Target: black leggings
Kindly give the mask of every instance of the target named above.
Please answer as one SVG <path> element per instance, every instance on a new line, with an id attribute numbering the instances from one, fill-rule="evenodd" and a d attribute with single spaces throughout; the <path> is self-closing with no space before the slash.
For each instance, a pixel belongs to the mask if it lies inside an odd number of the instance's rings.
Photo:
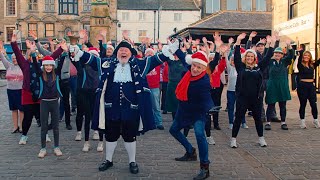
<path id="1" fill-rule="evenodd" d="M 95 97 L 95 90 L 93 89 L 78 89 L 77 94 L 77 110 L 76 121 L 77 131 L 81 131 L 83 122 L 83 116 L 85 116 L 85 141 L 88 141 L 89 139 L 90 123 L 92 118 L 94 105 Z"/>
<path id="2" fill-rule="evenodd" d="M 235 119 L 233 124 L 232 135 L 233 138 L 236 138 L 238 134 L 242 120 L 245 118 L 246 111 L 250 108 L 252 110 L 252 114 L 255 121 L 256 130 L 259 137 L 262 137 L 263 135 L 263 124 L 261 118 L 261 111 L 263 102 L 261 98 L 256 99 L 258 98 L 251 97 L 251 98 L 239 96 L 238 98 L 237 96 L 236 106 Z"/>
<path id="3" fill-rule="evenodd" d="M 305 110 L 308 99 L 311 107 L 311 111 L 314 119 L 318 119 L 317 100 L 316 93 L 316 89 L 312 82 L 303 82 L 299 81 L 297 87 L 297 92 L 300 103 L 299 114 L 300 115 L 300 119 L 304 119 L 305 117 Z"/>
<path id="4" fill-rule="evenodd" d="M 40 104 L 31 104 L 27 105 L 23 105 L 24 111 L 24 118 L 22 124 L 22 128 L 23 132 L 22 135 L 27 136 L 27 134 L 31 126 L 33 117 L 35 116 L 36 119 L 40 119 Z"/>

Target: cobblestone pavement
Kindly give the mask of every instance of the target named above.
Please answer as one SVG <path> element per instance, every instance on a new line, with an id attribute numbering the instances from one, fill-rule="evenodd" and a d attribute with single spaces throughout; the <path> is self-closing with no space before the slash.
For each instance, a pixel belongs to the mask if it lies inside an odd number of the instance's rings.
<path id="1" fill-rule="evenodd" d="M 137 162 L 140 168 L 140 173 L 136 175 L 129 174 L 128 165 L 128 157 L 122 142 L 119 143 L 114 155 L 114 167 L 104 172 L 98 172 L 98 166 L 104 158 L 104 153 L 96 152 L 97 141 L 91 141 L 91 149 L 87 154 L 81 151 L 84 141 L 78 142 L 74 141 L 76 130 L 67 131 L 64 124 L 60 122 L 60 143 L 63 156 L 58 158 L 54 156 L 52 150 L 53 144 L 48 142 L 48 155 L 43 160 L 37 157 L 40 147 L 40 130 L 34 121 L 29 132 L 29 140 L 27 145 L 18 145 L 20 134 L 10 134 L 12 127 L 12 123 L 7 101 L 6 87 L 0 87 L 0 159 L 0 179 L 191 179 L 197 172 L 199 168 L 199 162 L 177 162 L 173 159 L 184 154 L 183 148 L 170 135 L 168 131 L 171 124 L 171 114 L 163 115 L 165 131 L 156 130 L 149 132 L 144 136 L 138 137 L 137 150 Z M 272 130 L 264 133 L 268 144 L 268 148 L 261 148 L 258 144 L 258 139 L 252 117 L 247 117 L 249 129 L 241 129 L 238 138 L 239 148 L 233 149 L 229 147 L 229 139 L 232 133 L 228 128 L 227 112 L 223 111 L 220 113 L 221 131 L 212 131 L 216 145 L 209 145 L 209 157 L 211 161 L 211 179 L 320 179 L 320 147 L 319 134 L 320 130 L 312 127 L 312 117 L 308 106 L 306 112 L 307 129 L 303 130 L 299 128 L 298 108 L 299 104 L 296 94 L 292 93 L 293 100 L 289 101 L 287 107 L 287 120 L 289 131 L 280 130 L 280 123 L 272 123 Z M 192 129 L 189 134 L 192 144 L 197 145 Z M 72 116 L 72 125 L 75 130 L 75 116 Z M 224 109 L 226 102 L 224 93 L 222 105 Z M 52 130 L 48 133 L 53 140 Z"/>

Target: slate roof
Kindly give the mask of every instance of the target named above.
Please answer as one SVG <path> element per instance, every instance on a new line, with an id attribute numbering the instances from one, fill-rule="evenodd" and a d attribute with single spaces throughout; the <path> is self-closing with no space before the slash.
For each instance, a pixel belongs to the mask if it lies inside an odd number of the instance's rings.
<path id="1" fill-rule="evenodd" d="M 272 16 L 271 12 L 247 12 L 227 11 L 222 11 L 216 14 L 213 14 L 190 25 L 189 28 L 209 29 L 240 30 L 271 30 L 272 28 Z"/>
<path id="2" fill-rule="evenodd" d="M 196 6 L 193 0 L 118 0 L 117 2 L 117 6 L 118 10 L 158 10 L 159 6 L 159 4 L 162 8 L 162 10 L 199 10 Z"/>

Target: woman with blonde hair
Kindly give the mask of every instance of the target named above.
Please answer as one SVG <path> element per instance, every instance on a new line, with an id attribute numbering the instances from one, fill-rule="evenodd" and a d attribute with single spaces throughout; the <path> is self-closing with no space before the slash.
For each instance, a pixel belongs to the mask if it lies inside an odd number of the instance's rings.
<path id="1" fill-rule="evenodd" d="M 234 58 L 234 62 L 237 73 L 238 73 L 236 85 L 236 99 L 237 97 L 236 106 L 235 119 L 233 125 L 232 132 L 232 136 L 230 146 L 233 148 L 237 148 L 236 138 L 238 134 L 240 128 L 241 122 L 244 117 L 246 113 L 247 109 L 252 109 L 253 117 L 255 121 L 256 128 L 259 138 L 259 143 L 261 147 L 266 147 L 267 145 L 263 135 L 263 126 L 261 118 L 261 110 L 263 103 L 263 90 L 262 85 L 263 75 L 263 71 L 268 65 L 270 61 L 275 43 L 276 39 L 275 36 L 266 40 L 270 46 L 267 53 L 262 61 L 257 62 L 256 60 L 257 56 L 255 51 L 251 49 L 246 50 L 243 57 L 244 63 L 241 58 L 240 51 L 240 47 L 241 41 L 245 38 L 246 34 L 242 32 L 237 38 L 235 45 Z"/>
<path id="2" fill-rule="evenodd" d="M 313 83 L 314 81 L 314 71 L 316 66 L 319 66 L 320 62 L 320 59 L 315 62 L 313 62 L 312 58 L 312 54 L 308 51 L 300 50 L 299 53 L 299 57 L 297 66 L 299 71 L 299 79 L 297 83 L 297 92 L 300 103 L 299 113 L 300 117 L 300 126 L 303 130 L 304 129 L 306 128 L 305 119 L 305 110 L 307 101 L 309 100 L 310 105 L 313 118 L 314 118 L 313 123 L 316 128 L 319 128 L 318 114 L 317 105 L 316 89 Z"/>

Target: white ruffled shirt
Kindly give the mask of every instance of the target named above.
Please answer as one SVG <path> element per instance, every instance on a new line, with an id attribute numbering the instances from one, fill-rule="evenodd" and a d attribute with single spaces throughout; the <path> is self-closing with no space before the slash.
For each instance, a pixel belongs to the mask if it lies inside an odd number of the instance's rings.
<path id="1" fill-rule="evenodd" d="M 113 82 L 119 83 L 123 83 L 132 82 L 131 72 L 130 65 L 129 63 L 123 64 L 118 63 L 116 66 L 117 66 L 115 70 L 114 78 Z"/>

